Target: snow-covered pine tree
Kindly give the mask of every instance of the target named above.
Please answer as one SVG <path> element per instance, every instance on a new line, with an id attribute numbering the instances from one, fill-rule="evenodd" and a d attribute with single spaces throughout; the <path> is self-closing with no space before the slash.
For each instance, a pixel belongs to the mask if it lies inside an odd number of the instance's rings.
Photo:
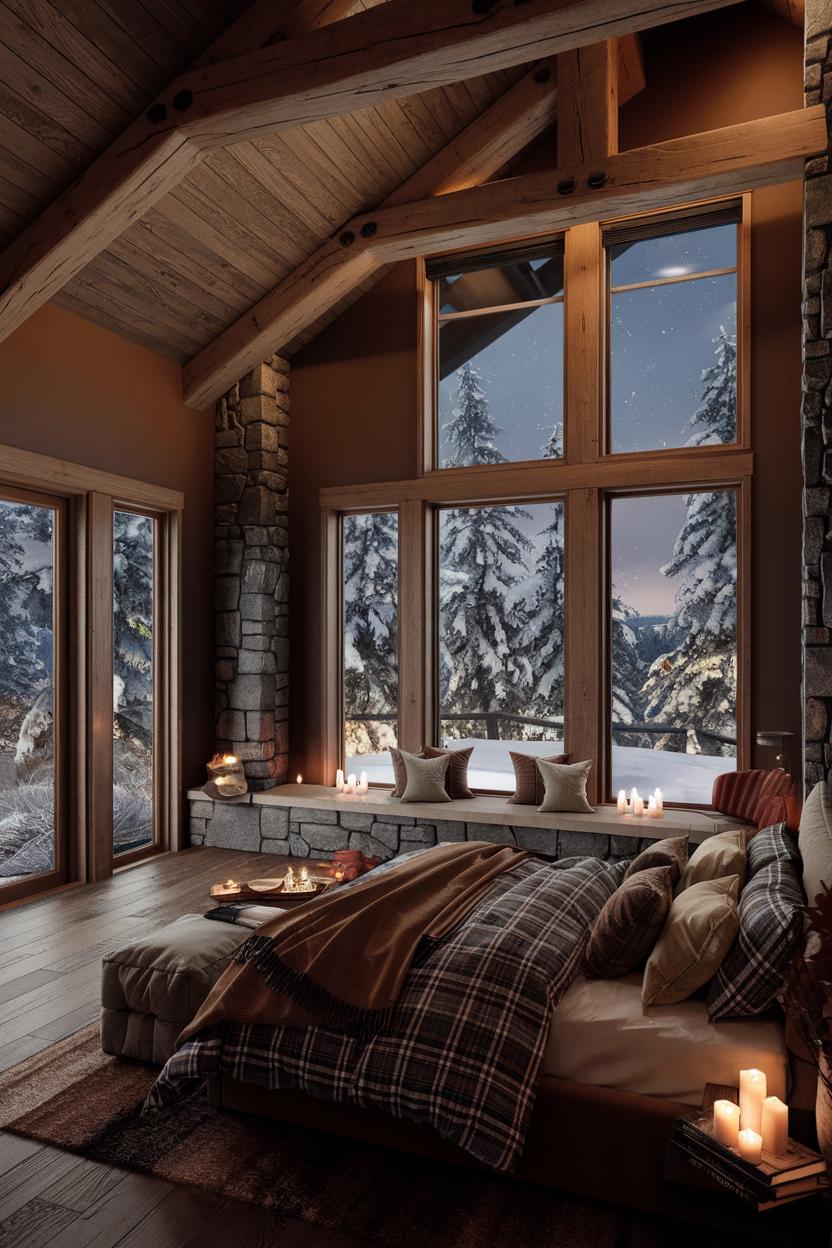
<path id="1" fill-rule="evenodd" d="M 345 717 L 349 722 L 351 716 L 396 712 L 398 684 L 397 646 L 398 559 L 397 517 L 395 513 L 382 512 L 345 517 L 343 534 L 344 588 L 344 695 Z M 375 752 L 393 742 L 394 724 L 363 722 L 347 723 L 347 754 Z"/>
<path id="2" fill-rule="evenodd" d="M 153 522 L 149 517 L 117 510 L 114 514 L 113 609 L 114 653 L 114 716 L 119 733 L 149 747 L 152 737 L 153 693 Z"/>
<path id="3" fill-rule="evenodd" d="M 643 713 L 642 687 L 645 675 L 645 666 L 639 655 L 637 635 L 631 623 L 638 618 L 634 609 L 625 603 L 613 588 L 612 609 L 611 655 L 612 697 L 612 725 L 627 725 L 641 722 Z M 614 738 L 618 743 L 629 746 L 648 744 L 640 738 L 636 740 L 632 733 L 616 734 L 614 729 Z"/>
<path id="4" fill-rule="evenodd" d="M 673 556 L 661 572 L 668 577 L 683 577 L 676 594 L 676 624 L 684 638 L 676 649 L 654 660 L 644 686 L 645 714 L 650 719 L 693 729 L 692 741 L 698 753 L 697 732 L 734 735 L 736 727 L 736 499 L 733 489 L 692 493 L 686 496 L 686 517 L 674 547 Z M 690 423 L 698 427 L 687 445 L 734 441 L 736 425 L 736 340 L 722 327 L 715 343 L 715 363 L 703 372 L 702 400 Z M 706 752 L 735 753 L 735 747 L 727 745 L 720 750 L 710 741 Z"/>
<path id="5" fill-rule="evenodd" d="M 562 722 L 564 713 L 564 635 L 565 629 L 564 560 L 564 509 L 562 503 L 552 503 L 550 522 L 536 536 L 535 546 L 538 550 L 533 572 L 523 596 L 523 633 L 520 653 L 526 668 L 523 681 L 522 703 L 527 713 L 533 717 Z M 544 459 L 562 456 L 562 435 L 560 426 L 555 426 L 542 452 Z M 541 737 L 538 728 L 528 734 L 529 740 Z"/>
<path id="6" fill-rule="evenodd" d="M 521 707 L 526 667 L 521 652 L 525 619 L 512 594 L 528 573 L 527 557 L 533 546 L 518 524 L 530 515 L 520 507 L 502 505 L 453 509 L 443 513 L 441 529 L 440 622 L 443 661 L 440 676 L 440 702 L 445 713 L 513 711 Z M 446 430 L 450 466 L 505 463 L 505 458 L 493 443 L 499 431 L 490 416 L 480 374 L 467 363 L 459 370 L 455 410 Z M 483 721 L 455 722 L 455 735 L 484 735 Z"/>

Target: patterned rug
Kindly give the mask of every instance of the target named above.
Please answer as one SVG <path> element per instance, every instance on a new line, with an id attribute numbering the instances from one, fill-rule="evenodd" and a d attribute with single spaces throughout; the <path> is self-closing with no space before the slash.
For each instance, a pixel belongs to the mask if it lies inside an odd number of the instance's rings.
<path id="1" fill-rule="evenodd" d="M 598 1248 L 685 1248 L 706 1243 L 712 1248 L 732 1248 L 739 1243 L 686 1225 L 654 1222 L 644 1216 L 524 1184 L 464 1170 L 252 1116 L 217 1112 L 196 1099 L 147 1119 L 139 1111 L 155 1075 L 153 1069 L 102 1055 L 96 1025 L 65 1039 L 0 1075 L 0 1128 L 108 1163 L 275 1209 L 287 1216 L 360 1237 L 386 1248 Z"/>

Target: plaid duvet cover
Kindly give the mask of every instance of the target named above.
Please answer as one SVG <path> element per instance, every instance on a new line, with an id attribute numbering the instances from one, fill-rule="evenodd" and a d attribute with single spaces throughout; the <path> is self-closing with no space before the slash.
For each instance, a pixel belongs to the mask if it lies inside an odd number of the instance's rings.
<path id="1" fill-rule="evenodd" d="M 206 1076 L 219 1074 L 272 1089 L 293 1088 L 319 1098 L 378 1108 L 396 1117 L 431 1125 L 438 1133 L 497 1171 L 511 1171 L 522 1151 L 532 1111 L 551 1012 L 580 969 L 588 933 L 603 904 L 621 881 L 626 867 L 590 858 L 559 863 L 529 860 L 498 876 L 463 923 L 439 941 L 423 940 L 387 1029 L 365 1040 L 321 1025 L 306 1028 L 232 1023 L 196 1035 L 169 1059 L 148 1099 L 148 1107 L 161 1106 L 198 1087 Z M 256 934 L 237 952 L 240 959 L 252 955 Z"/>

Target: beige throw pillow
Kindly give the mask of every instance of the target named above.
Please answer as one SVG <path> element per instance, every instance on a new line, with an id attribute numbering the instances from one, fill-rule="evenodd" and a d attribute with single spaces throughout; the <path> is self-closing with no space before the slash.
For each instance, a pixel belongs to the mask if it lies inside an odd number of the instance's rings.
<path id="1" fill-rule="evenodd" d="M 731 947 L 738 929 L 738 901 L 741 878 L 737 874 L 693 884 L 675 897 L 665 924 L 646 965 L 641 998 L 645 1006 L 677 1003 L 684 1000 L 713 977 Z"/>
<path id="2" fill-rule="evenodd" d="M 591 760 L 570 764 L 557 764 L 538 758 L 537 763 L 545 788 L 543 801 L 537 810 L 542 813 L 557 812 L 584 813 L 594 813 L 594 808 L 589 805 L 586 794 L 588 776 L 592 765 Z"/>
<path id="3" fill-rule="evenodd" d="M 451 799 L 445 787 L 446 774 L 451 761 L 450 752 L 438 757 L 426 759 L 418 755 L 401 750 L 400 755 L 405 767 L 406 775 L 406 785 L 401 798 L 401 802 L 449 802 Z"/>
<path id="4" fill-rule="evenodd" d="M 716 880 L 726 876 L 738 875 L 740 889 L 745 878 L 746 870 L 746 829 L 721 833 L 708 838 L 699 845 L 690 857 L 687 865 L 682 874 L 677 891 L 678 895 L 695 884 L 710 880 Z"/>

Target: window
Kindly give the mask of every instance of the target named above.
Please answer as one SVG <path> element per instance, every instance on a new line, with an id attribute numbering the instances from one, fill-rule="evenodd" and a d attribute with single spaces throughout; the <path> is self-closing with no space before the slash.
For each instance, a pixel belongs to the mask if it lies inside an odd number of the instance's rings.
<path id="1" fill-rule="evenodd" d="M 60 728 L 64 707 L 59 673 L 62 642 L 61 580 L 65 511 L 61 500 L 30 494 L 9 492 L 0 498 L 0 635 L 4 659 L 0 667 L 0 900 L 6 900 L 10 889 L 39 877 L 41 885 L 55 880 L 66 856 L 62 766 L 63 743 Z"/>
<path id="2" fill-rule="evenodd" d="M 323 490 L 329 602 L 344 602 L 343 665 L 339 668 L 335 641 L 327 648 L 325 767 L 347 766 L 385 784 L 393 779 L 383 745 L 473 747 L 469 776 L 475 790 L 500 793 L 513 789 L 512 751 L 593 761 L 587 792 L 592 803 L 609 802 L 619 788 L 662 788 L 666 804 L 709 805 L 714 775 L 750 765 L 749 643 L 750 505 L 753 462 L 747 401 L 747 198 L 615 222 L 577 224 L 556 240 L 426 261 L 424 472 L 413 480 Z M 367 525 L 385 533 L 386 559 L 364 544 Z M 359 611 L 366 644 L 359 655 L 351 613 Z M 338 531 L 344 534 L 344 593 L 339 587 Z M 337 617 L 331 616 L 329 637 L 342 637 Z"/>
<path id="3" fill-rule="evenodd" d="M 734 489 L 620 498 L 611 500 L 611 673 L 612 791 L 637 786 L 643 794 L 658 786 L 678 802 L 708 804 L 715 776 L 737 766 L 737 509 Z"/>
<path id="4" fill-rule="evenodd" d="M 439 723 L 441 743 L 456 748 L 474 745 L 469 774 L 470 782 L 482 789 L 513 791 L 515 778 L 509 751 L 518 749 L 547 756 L 563 751 L 564 645 L 563 505 L 559 502 L 443 509 L 439 513 L 439 564 L 438 627 Z"/>
<path id="5" fill-rule="evenodd" d="M 662 234 L 612 230 L 606 236 L 609 269 L 610 325 L 610 449 L 614 452 L 646 451 L 710 443 L 730 444 L 737 441 L 737 291 L 738 235 L 737 214 L 730 211 L 728 220 Z"/>
<path id="6" fill-rule="evenodd" d="M 398 692 L 397 617 L 398 605 L 398 515 L 394 510 L 344 516 L 342 525 L 343 681 L 342 687 L 344 752 L 347 774 L 367 772 L 370 783 L 389 783 L 394 779 L 388 747 L 397 746 Z"/>
<path id="7" fill-rule="evenodd" d="M 437 362 L 438 466 L 444 468 L 558 457 L 562 452 L 564 295 L 563 250 L 560 244 L 548 244 L 545 248 L 516 253 L 510 258 L 491 257 L 489 263 L 433 265 L 431 270 L 437 285 Z"/>
<path id="8" fill-rule="evenodd" d="M 156 687 L 155 624 L 155 523 L 153 517 L 126 510 L 114 510 L 113 523 L 113 853 L 122 854 L 150 846 L 154 841 L 156 770 L 154 766 Z"/>

